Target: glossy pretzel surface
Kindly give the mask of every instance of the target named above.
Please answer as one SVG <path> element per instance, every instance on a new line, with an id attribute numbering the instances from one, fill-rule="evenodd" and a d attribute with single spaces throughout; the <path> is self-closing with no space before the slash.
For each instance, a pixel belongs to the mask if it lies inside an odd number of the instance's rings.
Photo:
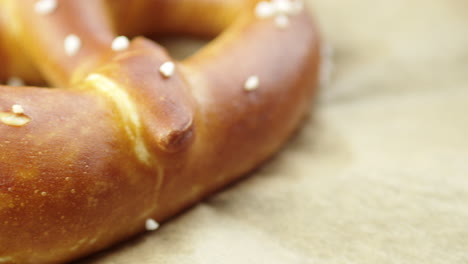
<path id="1" fill-rule="evenodd" d="M 253 169 L 275 152 L 297 127 L 307 110 L 316 85 L 319 60 L 318 40 L 315 28 L 301 1 L 209 0 L 152 0 L 148 1 L 104 0 L 0 0 L 0 80 L 5 82 L 14 75 L 31 84 L 47 82 L 54 88 L 0 86 L 0 263 L 50 263 L 67 261 L 100 250 L 154 225 L 165 220 Z M 140 36 L 165 33 L 190 34 L 201 36 L 220 35 L 199 52 L 182 61 L 176 61 L 157 43 Z"/>

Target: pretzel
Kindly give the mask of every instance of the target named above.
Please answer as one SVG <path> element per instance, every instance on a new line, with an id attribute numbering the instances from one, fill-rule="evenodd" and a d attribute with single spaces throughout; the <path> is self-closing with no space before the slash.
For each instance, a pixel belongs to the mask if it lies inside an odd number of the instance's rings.
<path id="1" fill-rule="evenodd" d="M 11 84 L 0 88 L 0 263 L 53 263 L 69 261 L 103 249 L 145 230 L 154 230 L 164 221 L 249 172 L 276 152 L 294 131 L 307 112 L 316 87 L 319 58 L 318 36 L 312 21 L 300 0 L 257 1 L 253 0 L 20 0 L 0 0 L 0 80 Z M 219 36 L 197 53 L 181 61 L 173 60 L 163 47 L 139 35 L 168 34 Z M 21 80 L 27 84 L 51 86 L 55 88 L 23 87 Z"/>

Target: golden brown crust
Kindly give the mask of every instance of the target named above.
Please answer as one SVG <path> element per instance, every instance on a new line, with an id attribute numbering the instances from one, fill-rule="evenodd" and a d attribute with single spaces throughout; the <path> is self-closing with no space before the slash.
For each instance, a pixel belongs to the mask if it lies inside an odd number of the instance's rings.
<path id="1" fill-rule="evenodd" d="M 47 263 L 67 261 L 102 249 L 145 229 L 145 221 L 150 218 L 161 222 L 243 175 L 273 154 L 285 141 L 297 126 L 304 115 L 315 90 L 319 62 L 317 33 L 306 11 L 288 14 L 289 25 L 276 25 L 274 16 L 261 19 L 255 16 L 256 0 L 216 0 L 191 1 L 173 0 L 133 1 L 131 6 L 124 6 L 124 1 L 93 1 L 63 0 L 52 14 L 40 16 L 34 12 L 35 0 L 13 1 L 1 0 L 9 12 L 15 12 L 15 18 L 21 29 L 20 45 L 24 46 L 28 55 L 50 83 L 68 89 L 52 89 L 0 87 L 0 227 L 0 263 Z M 134 38 L 123 51 L 114 51 L 110 48 L 113 39 L 122 32 L 134 34 L 168 32 L 210 35 L 223 31 L 222 35 L 201 51 L 184 61 L 176 62 L 158 45 L 142 37 Z M 82 47 L 72 57 L 64 53 L 63 40 L 71 32 L 80 37 Z M 154 27 L 137 17 L 147 17 L 152 10 L 165 19 Z M 129 10 L 127 19 L 133 20 L 126 29 L 118 19 L 125 7 Z M 159 70 L 168 60 L 175 63 L 175 72 Z M 212 12 L 217 14 L 212 20 L 208 19 Z"/>
<path id="2" fill-rule="evenodd" d="M 6 1 L 8 0 L 0 0 L 0 5 L 4 10 L 0 11 L 0 83 L 5 83 L 13 77 L 21 76 L 30 83 L 35 84 L 42 84 L 43 81 L 36 69 L 32 66 L 32 62 L 25 53 L 21 46 L 18 45 L 17 37 L 14 33 L 14 28 L 11 27 L 11 13 L 5 12 L 7 8 Z"/>

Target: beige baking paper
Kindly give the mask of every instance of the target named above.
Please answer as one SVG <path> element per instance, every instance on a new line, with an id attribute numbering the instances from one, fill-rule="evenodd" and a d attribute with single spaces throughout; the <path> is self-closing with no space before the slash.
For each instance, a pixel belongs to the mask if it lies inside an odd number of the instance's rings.
<path id="1" fill-rule="evenodd" d="M 468 0 L 314 0 L 309 3 L 320 25 L 334 64 L 330 81 L 323 86 L 315 114 L 308 119 L 301 130 L 280 153 L 248 178 L 210 198 L 153 232 L 141 236 L 83 262 L 90 264 L 171 264 L 322 263 L 333 264 L 369 263 L 454 264 L 468 263 Z"/>

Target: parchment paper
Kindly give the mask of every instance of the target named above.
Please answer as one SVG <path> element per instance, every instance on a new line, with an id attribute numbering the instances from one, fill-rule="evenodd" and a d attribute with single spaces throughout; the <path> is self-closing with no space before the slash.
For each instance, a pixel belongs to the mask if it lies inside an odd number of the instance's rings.
<path id="1" fill-rule="evenodd" d="M 164 225 L 158 231 L 143 235 L 80 263 L 126 264 L 131 263 L 197 264 L 206 263 L 415 263 L 468 263 L 468 0 L 312 0 L 309 6 L 316 16 L 326 41 L 333 50 L 334 70 L 328 83 L 324 84 L 315 111 L 285 148 L 266 164 L 247 178 L 203 202 Z"/>

